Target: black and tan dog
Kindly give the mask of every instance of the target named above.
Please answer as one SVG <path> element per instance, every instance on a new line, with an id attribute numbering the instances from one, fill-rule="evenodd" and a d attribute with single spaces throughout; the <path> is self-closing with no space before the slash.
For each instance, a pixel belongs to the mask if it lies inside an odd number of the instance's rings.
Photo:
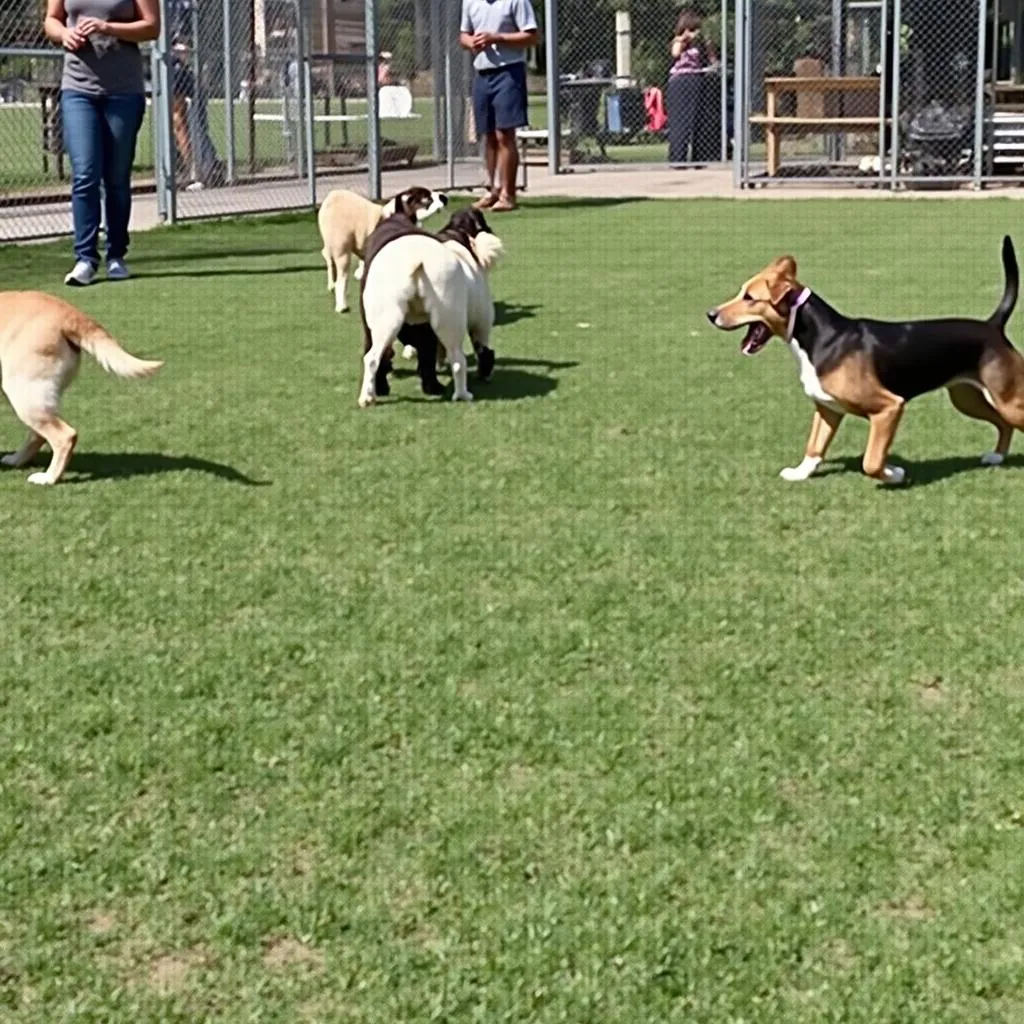
<path id="1" fill-rule="evenodd" d="M 713 325 L 727 331 L 748 327 L 740 350 L 746 355 L 755 355 L 774 335 L 785 339 L 797 360 L 802 388 L 816 406 L 804 459 L 798 466 L 781 470 L 783 480 L 807 480 L 818 468 L 845 414 L 852 414 L 869 420 L 869 437 L 863 460 L 864 473 L 886 484 L 899 484 L 905 479 L 904 469 L 886 464 L 890 448 L 907 402 L 922 394 L 945 387 L 954 406 L 966 416 L 993 424 L 999 430 L 996 449 L 982 457 L 984 464 L 1000 465 L 1008 451 L 1014 429 L 1024 430 L 1024 360 L 1007 339 L 1005 329 L 1018 297 L 1019 272 L 1012 242 L 1007 236 L 1001 248 L 1006 287 L 997 308 L 988 320 L 952 319 L 894 322 L 847 318 L 798 282 L 796 261 L 787 255 L 776 260 L 744 285 L 737 297 L 706 314 Z"/>

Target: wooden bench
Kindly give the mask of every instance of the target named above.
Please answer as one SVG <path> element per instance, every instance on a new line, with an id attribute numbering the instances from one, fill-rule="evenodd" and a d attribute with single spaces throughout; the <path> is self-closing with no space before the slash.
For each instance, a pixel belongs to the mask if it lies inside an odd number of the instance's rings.
<path id="1" fill-rule="evenodd" d="M 804 76 L 800 77 L 770 77 L 765 79 L 765 93 L 766 113 L 751 115 L 749 123 L 764 126 L 767 170 L 770 176 L 778 176 L 780 164 L 780 137 L 783 132 L 794 134 L 828 134 L 845 132 L 878 130 L 882 125 L 890 123 L 876 114 L 847 116 L 831 114 L 829 107 L 842 106 L 841 100 L 844 95 L 860 93 L 877 104 L 880 96 L 880 80 L 873 77 L 847 77 Z M 798 116 L 779 115 L 779 96 L 784 93 L 792 93 L 798 96 Z M 821 114 L 800 115 L 800 99 L 808 100 L 812 96 L 820 99 Z"/>
<path id="2" fill-rule="evenodd" d="M 993 165 L 1024 166 L 1024 112 L 1000 109 L 994 112 L 991 119 L 991 159 Z"/>
<path id="3" fill-rule="evenodd" d="M 522 190 L 526 190 L 528 182 L 528 174 L 527 170 L 529 153 L 529 148 L 531 144 L 545 147 L 545 154 L 549 136 L 548 129 L 521 128 L 516 130 L 516 138 L 519 145 L 520 155 L 520 163 L 522 170 Z M 563 153 L 573 145 L 574 136 L 571 130 L 567 128 L 562 128 Z"/>

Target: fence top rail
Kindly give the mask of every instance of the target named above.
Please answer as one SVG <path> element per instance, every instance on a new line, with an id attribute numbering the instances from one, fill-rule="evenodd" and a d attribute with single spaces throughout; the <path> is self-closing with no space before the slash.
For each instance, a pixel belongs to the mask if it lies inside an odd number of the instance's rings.
<path id="1" fill-rule="evenodd" d="M 880 78 L 872 76 L 804 76 L 800 77 L 765 77 L 764 84 L 781 90 L 787 89 L 795 91 L 854 91 L 880 87 Z"/>
<path id="2" fill-rule="evenodd" d="M 323 62 L 358 65 L 365 65 L 368 61 L 377 59 L 370 54 L 366 53 L 345 53 L 317 52 L 309 54 L 309 60 L 315 62 Z"/>

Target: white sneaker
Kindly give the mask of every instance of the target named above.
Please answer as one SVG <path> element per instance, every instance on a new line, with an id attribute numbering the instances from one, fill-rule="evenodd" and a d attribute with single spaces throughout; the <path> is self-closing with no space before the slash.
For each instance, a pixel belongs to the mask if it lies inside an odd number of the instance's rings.
<path id="1" fill-rule="evenodd" d="M 123 260 L 117 259 L 110 259 L 107 264 L 107 279 L 113 281 L 127 280 L 131 276 L 129 271 Z"/>
<path id="2" fill-rule="evenodd" d="M 96 270 L 92 264 L 84 260 L 79 260 L 72 269 L 66 276 L 64 280 L 65 285 L 79 287 L 89 286 L 95 278 Z"/>

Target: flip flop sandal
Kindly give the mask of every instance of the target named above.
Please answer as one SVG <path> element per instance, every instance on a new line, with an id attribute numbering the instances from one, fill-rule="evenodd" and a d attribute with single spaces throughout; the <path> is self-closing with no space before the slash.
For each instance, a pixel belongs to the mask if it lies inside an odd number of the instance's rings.
<path id="1" fill-rule="evenodd" d="M 490 192 L 474 204 L 475 209 L 485 210 L 493 208 L 499 201 L 499 195 L 495 192 Z"/>
<path id="2" fill-rule="evenodd" d="M 488 209 L 493 213 L 508 212 L 512 212 L 519 209 L 518 204 L 507 200 L 503 200 L 499 199 Z"/>

